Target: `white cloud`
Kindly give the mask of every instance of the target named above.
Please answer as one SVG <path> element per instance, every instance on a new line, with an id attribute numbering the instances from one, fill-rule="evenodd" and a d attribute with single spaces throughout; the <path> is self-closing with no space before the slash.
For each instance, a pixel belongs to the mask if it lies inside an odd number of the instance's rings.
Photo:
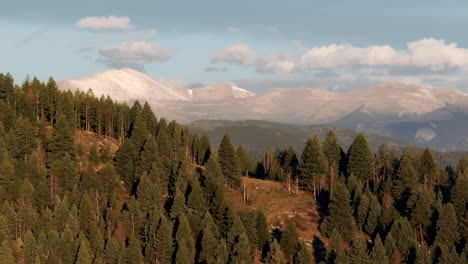
<path id="1" fill-rule="evenodd" d="M 269 53 L 271 54 L 264 55 L 257 58 L 255 65 L 257 71 L 263 73 L 284 73 L 291 72 L 295 68 L 295 64 L 293 60 L 291 55 L 287 54 L 273 53 Z"/>
<path id="2" fill-rule="evenodd" d="M 129 17 L 125 16 L 103 16 L 99 17 L 89 17 L 83 18 L 75 22 L 75 25 L 80 28 L 85 29 L 92 31 L 107 31 L 126 30 L 132 28 L 131 22 Z"/>
<path id="3" fill-rule="evenodd" d="M 256 55 L 254 50 L 248 46 L 241 44 L 236 44 L 238 45 L 233 45 L 225 48 L 217 52 L 212 58 L 212 62 L 218 62 L 222 61 L 224 62 L 241 64 L 248 65 L 252 65 L 256 59 Z"/>
<path id="4" fill-rule="evenodd" d="M 230 26 L 226 28 L 226 31 L 231 33 L 235 33 L 240 32 L 240 28 L 235 27 L 231 26 Z"/>
<path id="5" fill-rule="evenodd" d="M 302 55 L 300 62 L 301 67 L 305 69 L 312 70 L 344 68 L 358 66 L 362 67 L 377 66 L 388 66 L 407 67 L 424 68 L 434 72 L 441 71 L 454 70 L 452 69 L 468 71 L 468 49 L 458 47 L 456 43 L 446 43 L 445 41 L 431 38 L 426 38 L 408 43 L 406 49 L 402 50 L 398 50 L 388 45 L 357 47 L 350 45 L 342 45 L 332 44 L 327 46 L 315 47 L 308 50 Z"/>
<path id="6" fill-rule="evenodd" d="M 111 46 L 100 48 L 98 51 L 101 56 L 98 60 L 98 62 L 105 64 L 112 68 L 129 67 L 139 70 L 144 70 L 144 65 L 150 63 L 167 61 L 171 57 L 171 53 L 166 49 L 157 43 L 147 42 L 132 41 L 128 42 L 124 42 L 116 46 Z"/>
<path id="7" fill-rule="evenodd" d="M 237 44 L 222 49 L 213 55 L 211 61 L 214 63 L 219 62 L 223 62 L 242 65 L 251 66 L 255 68 L 257 72 L 264 73 L 282 73 L 291 72 L 295 68 L 295 64 L 290 54 L 272 53 L 264 55 L 259 56 L 252 48 L 246 45 L 242 44 Z"/>

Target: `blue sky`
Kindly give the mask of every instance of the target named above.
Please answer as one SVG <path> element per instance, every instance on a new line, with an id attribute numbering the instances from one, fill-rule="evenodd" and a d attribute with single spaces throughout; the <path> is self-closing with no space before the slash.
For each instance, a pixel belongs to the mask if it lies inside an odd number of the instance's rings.
<path id="1" fill-rule="evenodd" d="M 45 80 L 51 75 L 57 80 L 85 75 L 106 70 L 113 67 L 130 67 L 143 71 L 151 77 L 169 83 L 186 86 L 196 86 L 227 80 L 257 93 L 275 87 L 308 87 L 339 91 L 344 91 L 388 80 L 398 80 L 436 86 L 452 87 L 466 91 L 468 64 L 468 36 L 465 30 L 468 21 L 466 1 L 451 1 L 450 5 L 442 1 L 232 1 L 87 1 L 44 0 L 40 1 L 2 1 L 0 15 L 0 72 L 11 72 L 20 83 L 28 73 Z"/>

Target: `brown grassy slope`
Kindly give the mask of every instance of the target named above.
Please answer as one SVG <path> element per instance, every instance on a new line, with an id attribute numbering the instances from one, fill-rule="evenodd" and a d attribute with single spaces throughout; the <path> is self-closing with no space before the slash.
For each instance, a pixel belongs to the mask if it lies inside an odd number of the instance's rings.
<path id="1" fill-rule="evenodd" d="M 250 197 L 250 202 L 244 205 L 242 191 L 236 190 L 226 191 L 226 196 L 239 210 L 254 210 L 261 209 L 267 217 L 271 230 L 276 228 L 283 229 L 287 222 L 291 221 L 295 223 L 298 229 L 300 238 L 310 244 L 314 236 L 322 238 L 318 229 L 319 214 L 316 209 L 316 205 L 310 192 L 300 191 L 297 195 L 293 193 L 289 196 L 285 185 L 281 183 L 272 181 L 262 180 L 243 177 L 247 189 Z"/>

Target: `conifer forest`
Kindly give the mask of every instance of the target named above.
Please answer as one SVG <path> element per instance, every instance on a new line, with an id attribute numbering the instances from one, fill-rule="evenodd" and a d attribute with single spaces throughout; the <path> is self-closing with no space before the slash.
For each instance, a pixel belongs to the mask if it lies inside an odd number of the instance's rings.
<path id="1" fill-rule="evenodd" d="M 441 167 L 429 148 L 419 152 L 396 151 L 384 145 L 372 152 L 363 134 L 358 134 L 349 148 L 344 149 L 332 129 L 323 141 L 311 134 L 300 152 L 291 147 L 282 149 L 271 146 L 259 157 L 253 156 L 240 145 L 234 145 L 227 133 L 219 146 L 211 145 L 208 135 L 192 133 L 187 126 L 167 120 L 152 111 L 148 103 L 136 101 L 131 105 L 116 102 L 110 97 L 96 97 L 91 89 L 87 92 L 60 91 L 52 77 L 45 83 L 36 78 L 29 78 L 17 84 L 9 73 L 0 76 L 0 264 L 89 264 L 198 263 L 202 264 L 229 263 L 241 264 L 256 263 L 286 264 L 333 263 L 416 263 L 421 264 L 468 263 L 468 156 L 452 166 Z M 281 186 L 285 196 L 306 195 L 310 197 L 319 216 L 314 223 L 300 223 L 306 225 L 317 224 L 316 235 L 304 238 L 294 221 L 272 222 L 261 207 L 245 210 L 237 207 L 226 194 L 243 195 L 246 205 L 256 198 L 247 196 L 256 189 L 246 190 L 245 181 L 254 178 Z"/>

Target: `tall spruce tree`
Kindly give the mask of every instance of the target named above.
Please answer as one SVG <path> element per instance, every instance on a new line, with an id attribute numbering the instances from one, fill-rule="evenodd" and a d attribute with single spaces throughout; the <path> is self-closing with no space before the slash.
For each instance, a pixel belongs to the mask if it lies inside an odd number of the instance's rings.
<path id="1" fill-rule="evenodd" d="M 322 224 L 321 229 L 326 234 L 324 235 L 330 236 L 333 229 L 337 229 L 337 230 L 342 236 L 345 241 L 349 241 L 353 238 L 353 234 L 355 229 L 355 225 L 352 208 L 350 205 L 350 196 L 348 191 L 346 187 L 338 183 L 335 194 L 332 199 L 328 207 L 328 216 L 326 216 Z"/>
<path id="2" fill-rule="evenodd" d="M 369 180 L 371 176 L 372 164 L 373 158 L 366 139 L 364 135 L 360 133 L 355 138 L 349 149 L 348 167 L 347 169 L 348 175 L 354 175 L 359 179 L 364 182 Z"/>
<path id="3" fill-rule="evenodd" d="M 340 159 L 341 158 L 340 153 L 340 146 L 337 139 L 336 134 L 331 130 L 329 130 L 324 141 L 323 146 L 323 151 L 327 166 L 326 167 L 330 193 L 330 197 L 333 197 L 333 192 L 335 184 L 339 171 L 338 171 Z"/>
<path id="4" fill-rule="evenodd" d="M 218 154 L 218 161 L 221 167 L 222 173 L 225 177 L 228 184 L 232 188 L 237 188 L 240 186 L 241 182 L 240 176 L 239 167 L 235 151 L 233 146 L 231 143 L 229 135 L 225 135 L 222 140 L 219 147 Z"/>
<path id="5" fill-rule="evenodd" d="M 302 184 L 313 190 L 315 198 L 317 196 L 320 186 L 323 185 L 323 177 L 326 171 L 325 158 L 318 138 L 316 136 L 308 139 L 304 148 L 301 158 L 300 174 L 301 176 Z"/>

